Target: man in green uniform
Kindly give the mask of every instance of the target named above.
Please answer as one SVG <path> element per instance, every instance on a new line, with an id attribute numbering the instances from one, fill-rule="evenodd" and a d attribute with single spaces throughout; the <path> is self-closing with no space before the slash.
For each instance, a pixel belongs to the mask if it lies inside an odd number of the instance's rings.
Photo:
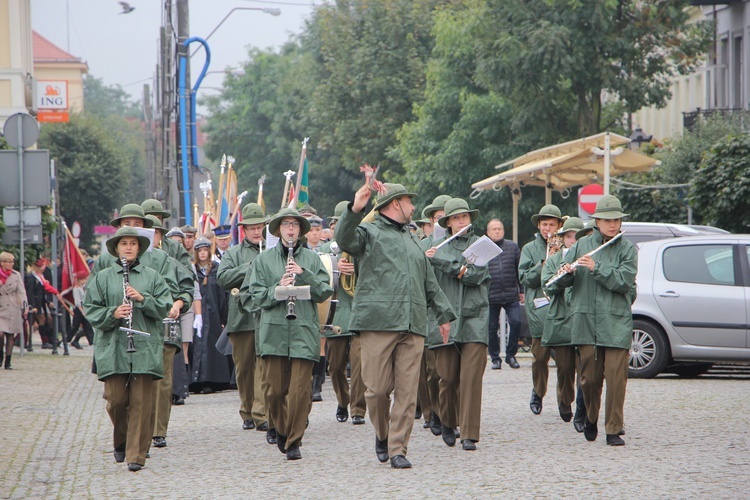
<path id="1" fill-rule="evenodd" d="M 623 414 L 628 372 L 629 350 L 631 345 L 633 325 L 631 307 L 636 296 L 637 252 L 635 246 L 628 239 L 622 238 L 612 241 L 621 230 L 622 219 L 629 215 L 622 212 L 621 202 L 614 196 L 605 194 L 597 203 L 595 212 L 592 216 L 596 222 L 596 227 L 591 235 L 580 238 L 563 259 L 563 270 L 569 273 L 551 286 L 572 286 L 569 310 L 572 342 L 578 347 L 581 359 L 581 383 L 587 414 L 584 425 L 584 436 L 589 441 L 594 441 L 598 433 L 598 421 L 603 383 L 605 377 L 607 382 L 605 414 L 606 444 L 614 446 L 620 446 L 626 444 L 619 434 L 623 426 L 624 418 Z M 593 256 L 587 253 L 607 244 Z"/>
<path id="2" fill-rule="evenodd" d="M 525 306 L 530 332 L 532 336 L 532 353 L 534 357 L 532 364 L 532 372 L 533 386 L 530 404 L 531 411 L 537 415 L 541 413 L 543 404 L 543 399 L 546 394 L 549 372 L 550 349 L 543 347 L 541 342 L 549 301 L 543 292 L 541 278 L 543 266 L 548 254 L 548 238 L 552 236 L 559 230 L 563 220 L 560 210 L 557 206 L 550 204 L 543 206 L 539 213 L 532 216 L 531 221 L 539 230 L 534 239 L 523 247 L 519 264 L 519 276 L 521 283 L 525 288 Z"/>
<path id="3" fill-rule="evenodd" d="M 362 350 L 362 377 L 367 388 L 366 398 L 369 415 L 376 431 L 376 456 L 381 463 L 390 460 L 392 468 L 410 468 L 411 464 L 405 457 L 415 414 L 420 365 L 427 331 L 427 307 L 435 312 L 443 338 L 447 340 L 454 314 L 448 299 L 440 288 L 428 259 L 407 226 L 414 211 L 412 199 L 416 194 L 408 192 L 401 184 L 383 184 L 386 191 L 377 201 L 374 208 L 376 214 L 372 223 L 362 223 L 365 207 L 371 196 L 371 185 L 367 183 L 356 192 L 354 200 L 343 214 L 336 230 L 337 242 L 342 249 L 356 258 L 359 274 L 353 303 L 349 329 L 360 334 Z M 394 396 L 391 410 L 391 391 Z"/>
<path id="4" fill-rule="evenodd" d="M 323 331 L 326 341 L 328 357 L 328 371 L 338 404 L 336 414 L 337 421 L 346 422 L 351 407 L 352 424 L 361 425 L 365 423 L 364 417 L 366 412 L 365 387 L 361 374 L 361 344 L 359 336 L 352 333 L 349 329 L 349 322 L 352 304 L 352 296 L 339 283 L 336 296 L 337 303 L 333 320 L 333 325 L 339 330 L 327 329 Z M 352 276 L 355 271 L 355 263 L 350 255 L 348 260 L 338 259 L 338 271 L 345 276 Z M 329 225 L 335 225 L 348 205 L 348 201 L 342 201 L 335 206 L 334 216 L 329 218 Z M 321 253 L 334 253 L 331 248 L 336 239 L 319 247 Z M 347 359 L 351 362 L 351 389 L 347 381 L 346 371 Z"/>
<path id="5" fill-rule="evenodd" d="M 470 228 L 466 233 L 453 240 L 438 250 L 435 246 L 427 251 L 439 283 L 458 315 L 458 320 L 451 324 L 450 337 L 446 339 L 428 335 L 428 342 L 436 357 L 436 364 L 440 379 L 439 413 L 442 419 L 442 437 L 447 446 L 454 446 L 456 441 L 456 428 L 460 425 L 463 449 L 469 451 L 476 450 L 476 444 L 479 440 L 482 396 L 482 381 L 487 361 L 487 346 L 488 338 L 486 331 L 489 320 L 488 288 L 490 280 L 488 266 L 478 266 L 466 261 L 463 252 L 479 239 Z M 445 204 L 445 215 L 439 219 L 439 225 L 447 230 L 447 236 L 455 234 L 471 224 L 479 214 L 479 210 L 470 210 L 467 201 L 454 197 Z"/>
<path id="6" fill-rule="evenodd" d="M 288 460 L 301 459 L 300 446 L 312 404 L 311 395 L 312 370 L 314 362 L 319 359 L 320 345 L 320 327 L 317 311 L 317 304 L 327 299 L 333 292 L 328 284 L 329 276 L 317 254 L 303 246 L 299 238 L 310 229 L 309 222 L 294 209 L 284 208 L 269 221 L 269 232 L 282 239 L 276 247 L 258 255 L 253 263 L 250 274 L 245 280 L 240 291 L 243 308 L 248 309 L 253 304 L 261 309 L 258 342 L 258 349 L 266 364 L 266 377 L 269 385 L 266 410 L 269 422 L 276 428 L 278 448 L 286 454 Z M 309 286 L 310 300 L 297 300 L 294 309 L 297 318 L 287 319 L 288 301 L 275 299 L 277 287 L 298 286 Z"/>
<path id="7" fill-rule="evenodd" d="M 162 248 L 168 255 L 176 260 L 183 265 L 187 269 L 192 272 L 191 259 L 184 246 L 170 239 L 164 239 L 162 243 Z M 163 209 L 162 203 L 155 199 L 146 199 L 141 205 L 145 215 L 154 215 L 163 223 L 164 219 L 171 217 L 171 213 Z"/>
<path id="8" fill-rule="evenodd" d="M 217 282 L 229 293 L 228 318 L 227 330 L 232 347 L 232 356 L 234 361 L 237 386 L 240 398 L 240 415 L 243 421 L 243 429 L 249 430 L 255 428 L 260 431 L 268 431 L 263 393 L 261 386 L 262 376 L 262 359 L 256 354 L 256 331 L 255 314 L 251 307 L 243 308 L 240 302 L 239 289 L 250 271 L 251 264 L 263 249 L 263 231 L 268 220 L 262 207 L 256 203 L 249 203 L 242 208 L 242 220 L 239 224 L 244 228 L 244 237 L 240 243 L 228 249 L 221 260 L 217 275 Z"/>
<path id="9" fill-rule="evenodd" d="M 163 349 L 162 318 L 167 314 L 172 302 L 167 285 L 158 273 L 142 265 L 137 258 L 147 250 L 150 241 L 131 227 L 122 227 L 106 244 L 110 254 L 127 262 L 128 273 L 126 283 L 122 263 L 118 259 L 108 268 L 96 274 L 89 283 L 84 300 L 84 307 L 87 318 L 97 329 L 95 336 L 95 356 L 98 378 L 105 383 L 104 397 L 107 402 L 107 410 L 113 425 L 114 458 L 118 463 L 127 460 L 129 470 L 138 471 L 144 466 L 152 435 L 153 382 L 163 377 L 162 354 Z M 128 352 L 128 335 L 120 330 L 123 325 L 151 336 L 133 335 L 135 352 Z"/>

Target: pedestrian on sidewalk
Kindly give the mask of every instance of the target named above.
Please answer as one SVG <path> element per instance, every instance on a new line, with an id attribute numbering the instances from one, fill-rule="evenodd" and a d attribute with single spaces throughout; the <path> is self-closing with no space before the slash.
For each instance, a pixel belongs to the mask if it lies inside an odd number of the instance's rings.
<path id="1" fill-rule="evenodd" d="M 13 255 L 8 252 L 1 252 L 0 257 L 0 358 L 2 358 L 3 340 L 5 347 L 4 368 L 8 370 L 12 369 L 11 358 L 15 335 L 20 334 L 27 317 L 26 292 L 21 274 L 13 269 L 15 259 Z"/>

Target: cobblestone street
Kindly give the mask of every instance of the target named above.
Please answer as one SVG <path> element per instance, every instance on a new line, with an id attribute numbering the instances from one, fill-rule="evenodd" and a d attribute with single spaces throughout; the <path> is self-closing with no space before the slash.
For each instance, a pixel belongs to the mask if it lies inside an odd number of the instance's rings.
<path id="1" fill-rule="evenodd" d="M 186 405 L 173 407 L 167 448 L 153 449 L 145 468 L 139 473 L 129 473 L 125 464 L 116 464 L 111 453 L 111 427 L 102 397 L 103 386 L 90 372 L 90 347 L 67 356 L 50 356 L 48 351 L 37 350 L 23 358 L 14 352 L 13 371 L 0 370 L 0 413 L 1 447 L 0 498 L 213 498 L 284 497 L 322 498 L 431 497 L 480 497 L 739 498 L 750 484 L 750 387 L 747 377 L 710 376 L 682 380 L 673 376 L 629 381 L 625 411 L 626 447 L 606 447 L 603 434 L 592 444 L 559 418 L 554 397 L 554 366 L 543 413 L 535 417 L 527 408 L 531 387 L 530 358 L 520 357 L 521 369 L 488 370 L 485 374 L 481 440 L 475 453 L 448 447 L 416 421 L 408 456 L 415 468 L 401 471 L 379 464 L 374 454 L 374 432 L 371 424 L 356 426 L 335 421 L 336 402 L 329 380 L 324 386 L 324 401 L 313 406 L 299 462 L 288 462 L 276 448 L 265 443 L 265 433 L 242 430 L 236 391 L 190 396 Z M 603 431 L 603 406 L 600 427 Z"/>

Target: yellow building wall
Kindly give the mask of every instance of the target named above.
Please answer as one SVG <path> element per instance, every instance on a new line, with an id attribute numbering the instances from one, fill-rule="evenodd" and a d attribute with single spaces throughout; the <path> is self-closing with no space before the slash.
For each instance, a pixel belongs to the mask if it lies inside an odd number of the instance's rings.
<path id="1" fill-rule="evenodd" d="M 68 101 L 69 111 L 74 112 L 83 112 L 84 103 L 83 98 L 83 74 L 88 72 L 86 64 L 56 63 L 39 63 L 35 65 L 35 77 L 37 81 L 46 80 L 64 80 L 68 82 Z"/>

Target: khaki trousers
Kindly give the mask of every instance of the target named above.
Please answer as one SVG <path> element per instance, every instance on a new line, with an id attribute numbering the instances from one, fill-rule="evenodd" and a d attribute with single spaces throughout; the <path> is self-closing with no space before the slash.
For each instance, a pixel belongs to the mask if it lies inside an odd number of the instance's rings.
<path id="1" fill-rule="evenodd" d="M 153 390 L 154 380 L 151 375 L 118 375 L 107 377 L 104 381 L 104 398 L 107 402 L 107 411 L 113 424 L 113 442 L 115 449 L 125 445 L 127 463 L 137 463 L 144 466 L 151 441 L 153 428 Z"/>
<path id="2" fill-rule="evenodd" d="M 411 333 L 365 331 L 361 333 L 362 365 L 362 378 L 367 388 L 365 396 L 371 421 L 375 428 L 378 439 L 388 439 L 389 456 L 406 455 L 410 436 L 413 428 L 419 378 L 419 369 L 424 348 L 424 337 Z M 394 394 L 392 412 L 390 394 Z"/>
<path id="3" fill-rule="evenodd" d="M 551 354 L 550 348 L 541 346 L 541 338 L 532 338 L 532 344 L 531 351 L 534 357 L 532 364 L 532 371 L 533 389 L 540 398 L 544 398 L 546 394 L 549 375 L 549 361 Z"/>
<path id="4" fill-rule="evenodd" d="M 433 403 L 430 396 L 430 388 L 428 382 L 427 357 L 430 350 L 425 346 L 420 367 L 418 391 L 418 402 L 422 410 L 425 423 L 431 419 L 431 414 L 433 410 Z"/>
<path id="5" fill-rule="evenodd" d="M 597 347 L 587 345 L 578 347 L 581 359 L 581 386 L 587 411 L 587 419 L 592 423 L 597 421 L 601 404 L 601 397 L 604 378 L 607 383 L 605 411 L 605 424 L 606 434 L 616 434 L 622 429 L 624 421 L 624 405 L 628 374 L 629 351 L 625 349 Z"/>
<path id="6" fill-rule="evenodd" d="M 570 407 L 575 398 L 576 351 L 575 346 L 554 346 L 557 375 L 557 396 L 558 406 L 563 406 Z"/>
<path id="7" fill-rule="evenodd" d="M 230 333 L 229 338 L 232 348 L 232 355 L 235 366 L 235 376 L 241 405 L 238 412 L 243 420 L 253 420 L 257 426 L 265 422 L 265 408 L 260 388 L 256 385 L 256 381 L 259 377 L 260 372 L 256 365 L 255 336 L 253 331 L 239 331 Z M 256 388 L 259 395 L 256 400 Z"/>
<path id="8" fill-rule="evenodd" d="M 167 437 L 168 424 L 171 414 L 173 379 L 173 370 L 174 358 L 177 352 L 177 347 L 169 344 L 165 344 L 163 350 L 163 378 L 153 382 L 153 431 L 152 436 Z"/>
<path id="9" fill-rule="evenodd" d="M 312 404 L 312 390 L 311 381 L 314 362 L 310 360 L 277 356 L 266 356 L 265 360 L 269 387 L 268 391 L 267 410 L 269 418 L 277 432 L 286 438 L 286 444 L 287 448 L 294 444 L 299 444 L 304 434 Z"/>
<path id="10" fill-rule="evenodd" d="M 445 415 L 447 419 L 442 420 L 443 425 L 454 429 L 458 426 L 461 432 L 461 438 L 479 442 L 482 399 L 482 381 L 487 361 L 487 345 L 480 343 L 456 344 L 434 348 L 438 372 L 440 376 L 440 414 Z"/>
<path id="11" fill-rule="evenodd" d="M 439 385 L 440 377 L 437 370 L 435 355 L 434 351 L 426 347 L 425 347 L 424 352 L 427 374 L 427 387 L 429 392 L 429 396 L 432 407 L 432 411 L 437 414 L 439 418 L 441 418 L 439 410 Z"/>
<path id="12" fill-rule="evenodd" d="M 365 392 L 365 387 L 361 377 L 361 348 L 359 336 L 344 336 L 342 337 L 328 337 L 326 343 L 328 351 L 327 355 L 328 371 L 337 400 L 339 406 L 346 408 L 351 406 L 351 416 L 358 415 L 364 417 L 366 411 Z M 347 360 L 351 360 L 351 388 L 346 376 Z"/>

